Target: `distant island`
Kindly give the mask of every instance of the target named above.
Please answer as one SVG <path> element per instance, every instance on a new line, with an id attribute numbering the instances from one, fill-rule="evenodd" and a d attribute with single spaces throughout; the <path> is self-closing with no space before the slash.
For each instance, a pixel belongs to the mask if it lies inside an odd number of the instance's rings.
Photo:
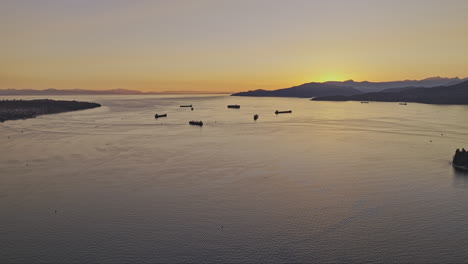
<path id="1" fill-rule="evenodd" d="M 76 89 L 57 89 L 51 88 L 49 89 L 40 90 L 30 89 L 0 89 L 0 95 L 10 96 L 13 95 L 153 95 L 176 94 L 212 94 L 221 93 L 223 92 L 201 91 L 174 91 L 152 92 L 144 92 L 135 90 L 121 89 L 98 90 Z"/>
<path id="2" fill-rule="evenodd" d="M 419 87 L 415 88 L 411 87 L 403 89 L 391 89 L 379 92 L 366 93 L 348 96 L 324 96 L 311 99 L 317 101 L 368 101 L 391 102 L 412 102 L 432 104 L 461 104 L 465 105 L 468 104 L 468 81 L 464 81 L 464 82 L 448 86 L 441 86 L 429 88 Z"/>
<path id="3" fill-rule="evenodd" d="M 408 89 L 417 87 L 424 88 L 444 86 L 449 86 L 461 83 L 468 80 L 468 78 L 461 79 L 457 77 L 453 78 L 433 77 L 420 80 L 410 80 L 383 82 L 371 82 L 365 81 L 361 82 L 357 82 L 350 80 L 342 82 L 334 81 L 325 82 L 321 83 L 317 82 L 313 82 L 287 88 L 275 90 L 254 90 L 232 94 L 232 96 L 245 96 L 268 97 L 296 97 L 305 98 L 329 96 L 351 96 L 364 93 L 385 91 L 390 92 L 397 92 Z"/>
<path id="4" fill-rule="evenodd" d="M 102 106 L 100 104 L 87 102 L 69 101 L 60 101 L 44 99 L 42 100 L 0 100 L 0 122 L 11 120 L 34 118 L 39 115 L 60 113 L 65 112 L 72 111 L 89 109 L 98 107 Z"/>

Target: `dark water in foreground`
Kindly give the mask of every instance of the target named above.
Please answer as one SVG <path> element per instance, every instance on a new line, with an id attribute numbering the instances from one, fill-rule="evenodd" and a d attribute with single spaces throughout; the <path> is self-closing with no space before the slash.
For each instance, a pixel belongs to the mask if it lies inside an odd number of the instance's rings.
<path id="1" fill-rule="evenodd" d="M 468 175 L 455 173 L 449 163 L 456 147 L 468 147 L 468 106 L 402 105 L 394 103 L 310 102 L 305 99 L 232 97 L 225 96 L 183 97 L 94 96 L 67 97 L 54 98 L 94 101 L 103 104 L 103 108 L 46 116 L 0 124 L 0 262 L 322 262 L 468 262 Z M 204 128 L 188 126 L 191 119 L 205 121 Z M 274 116 L 273 111 L 293 109 L 293 114 Z M 154 113 L 168 113 L 168 118 L 154 120 Z M 177 106 L 188 103 L 194 104 L 194 112 Z M 242 109 L 227 109 L 226 104 L 240 104 Z M 261 116 L 256 123 L 251 117 L 257 113 Z"/>

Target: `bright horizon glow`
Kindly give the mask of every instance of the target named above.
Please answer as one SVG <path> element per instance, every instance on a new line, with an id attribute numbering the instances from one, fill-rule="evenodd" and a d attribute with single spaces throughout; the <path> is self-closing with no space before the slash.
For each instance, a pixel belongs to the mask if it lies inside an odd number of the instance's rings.
<path id="1" fill-rule="evenodd" d="M 146 91 L 178 91 L 182 90 L 232 92 L 259 89 L 279 89 L 310 82 L 341 81 L 352 79 L 356 81 L 390 81 L 410 79 L 423 79 L 434 76 L 468 78 L 468 15 L 468 1 L 460 0 L 392 0 L 384 1 L 362 0 L 333 0 L 329 1 L 297 0 L 290 1 L 274 0 L 224 0 L 164 1 L 142 0 L 131 1 L 119 0 L 40 0 L 0 0 L 0 53 L 2 60 L 0 67 L 0 89 L 74 89 L 126 89 Z"/>

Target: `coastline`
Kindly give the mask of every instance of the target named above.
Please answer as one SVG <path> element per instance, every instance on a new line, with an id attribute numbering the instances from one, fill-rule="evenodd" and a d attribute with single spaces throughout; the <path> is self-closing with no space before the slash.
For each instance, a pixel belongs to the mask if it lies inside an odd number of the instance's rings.
<path id="1" fill-rule="evenodd" d="M 0 100 L 0 122 L 23 119 L 34 118 L 40 115 L 61 113 L 66 112 L 90 109 L 102 106 L 100 104 L 88 102 L 70 101 L 59 100 L 41 99 L 35 100 Z"/>

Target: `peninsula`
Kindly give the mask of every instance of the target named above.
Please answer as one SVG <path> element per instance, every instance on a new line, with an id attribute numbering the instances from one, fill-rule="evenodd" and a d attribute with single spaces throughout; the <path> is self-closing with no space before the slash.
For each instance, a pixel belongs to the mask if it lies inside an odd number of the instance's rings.
<path id="1" fill-rule="evenodd" d="M 243 92 L 232 94 L 232 96 L 245 96 L 268 97 L 292 97 L 307 98 L 320 96 L 339 95 L 350 95 L 359 94 L 362 92 L 352 87 L 343 87 L 335 85 L 322 83 L 306 83 L 301 85 L 283 89 L 275 90 L 258 90 Z"/>
<path id="2" fill-rule="evenodd" d="M 45 99 L 39 100 L 0 100 L 0 122 L 11 120 L 34 118 L 39 115 L 49 114 L 53 114 L 72 111 L 89 109 L 98 107 L 102 106 L 100 104 L 87 102 L 69 101 L 60 101 Z"/>

